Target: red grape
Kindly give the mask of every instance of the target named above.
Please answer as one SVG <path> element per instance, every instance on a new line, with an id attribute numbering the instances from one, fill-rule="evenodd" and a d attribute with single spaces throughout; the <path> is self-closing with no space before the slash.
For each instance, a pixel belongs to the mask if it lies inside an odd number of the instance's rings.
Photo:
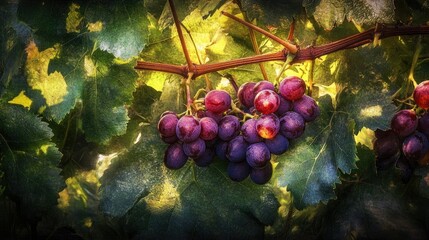
<path id="1" fill-rule="evenodd" d="M 253 106 L 253 103 L 255 95 L 253 89 L 256 84 L 257 83 L 251 82 L 247 82 L 239 87 L 237 94 L 239 100 L 241 104 L 247 108 L 249 108 Z"/>
<path id="2" fill-rule="evenodd" d="M 206 94 L 204 102 L 206 109 L 214 113 L 222 113 L 231 108 L 231 98 L 229 94 L 225 91 L 221 90 L 212 90 Z"/>
<path id="3" fill-rule="evenodd" d="M 254 94 L 257 95 L 260 91 L 265 90 L 270 90 L 274 91 L 275 90 L 274 85 L 270 82 L 266 80 L 262 80 L 264 81 L 261 81 L 257 83 L 256 84 L 253 89 Z"/>
<path id="4" fill-rule="evenodd" d="M 273 114 L 269 114 L 267 115 L 263 115 L 257 120 L 256 125 L 256 130 L 261 137 L 265 139 L 270 139 L 275 137 L 279 131 L 280 129 L 280 122 L 277 116 Z"/>
<path id="5" fill-rule="evenodd" d="M 415 103 L 421 108 L 425 109 L 425 110 L 429 109 L 429 80 L 428 80 L 421 82 L 415 89 L 413 95 Z"/>
<path id="6" fill-rule="evenodd" d="M 254 103 L 255 108 L 260 112 L 264 114 L 268 114 L 273 113 L 279 108 L 280 102 L 280 98 L 278 94 L 272 90 L 262 90 L 255 96 Z"/>
<path id="7" fill-rule="evenodd" d="M 200 138 L 207 141 L 212 140 L 216 138 L 218 133 L 218 125 L 214 119 L 209 117 L 204 117 L 200 119 L 201 130 L 200 134 Z"/>
<path id="8" fill-rule="evenodd" d="M 179 139 L 180 140 L 184 142 L 190 142 L 194 141 L 199 137 L 201 130 L 201 126 L 199 121 L 195 117 L 188 115 L 181 117 L 178 122 L 176 128 L 176 134 Z"/>
<path id="9" fill-rule="evenodd" d="M 306 88 L 305 82 L 300 78 L 295 76 L 288 76 L 281 81 L 279 87 L 279 91 L 280 95 L 284 97 L 285 99 L 290 101 L 294 101 L 299 99 L 304 95 Z"/>
<path id="10" fill-rule="evenodd" d="M 416 114 L 413 110 L 409 110 L 405 109 L 407 110 L 402 110 L 396 113 L 393 117 L 391 121 L 391 129 L 395 132 L 401 137 L 405 137 L 408 136 L 414 132 L 417 128 L 418 124 L 418 120 Z"/>
<path id="11" fill-rule="evenodd" d="M 171 137 L 176 135 L 176 126 L 178 122 L 178 118 L 177 118 L 176 114 L 172 113 L 168 113 L 161 117 L 160 119 L 157 126 L 158 130 L 162 137 Z"/>

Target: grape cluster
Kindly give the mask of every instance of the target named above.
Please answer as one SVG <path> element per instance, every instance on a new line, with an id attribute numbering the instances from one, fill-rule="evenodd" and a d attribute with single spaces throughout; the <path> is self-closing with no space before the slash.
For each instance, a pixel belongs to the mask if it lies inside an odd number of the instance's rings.
<path id="1" fill-rule="evenodd" d="M 391 120 L 390 129 L 383 131 L 378 129 L 375 133 L 376 139 L 374 142 L 374 148 L 376 155 L 376 165 L 378 170 L 386 170 L 396 164 L 400 171 L 401 177 L 404 182 L 408 182 L 412 175 L 412 173 L 417 166 L 429 165 L 429 113 L 426 112 L 418 116 L 414 110 L 406 109 L 397 112 Z M 429 109 L 429 81 L 424 81 L 416 87 L 413 94 L 416 105 L 420 108 L 427 111 Z"/>
<path id="2" fill-rule="evenodd" d="M 289 141 L 298 138 L 303 134 L 306 123 L 315 120 L 320 114 L 320 110 L 315 100 L 309 96 L 305 94 L 306 86 L 304 81 L 298 77 L 287 77 L 281 81 L 277 91 L 274 85 L 270 81 L 248 82 L 239 87 L 237 94 L 238 100 L 236 109 L 230 106 L 236 106 L 227 92 L 220 90 L 213 90 L 207 93 L 204 99 L 204 109 L 197 111 L 195 115 L 185 115 L 181 117 L 170 111 L 163 113 L 158 123 L 158 130 L 163 141 L 170 144 L 165 152 L 164 161 L 165 166 L 171 169 L 181 168 L 189 158 L 193 159 L 197 166 L 206 167 L 213 161 L 215 156 L 222 160 L 228 161 L 227 174 L 234 181 L 242 181 L 249 176 L 254 183 L 263 184 L 269 181 L 273 172 L 273 167 L 270 161 L 271 154 L 280 155 L 287 151 L 289 147 Z"/>

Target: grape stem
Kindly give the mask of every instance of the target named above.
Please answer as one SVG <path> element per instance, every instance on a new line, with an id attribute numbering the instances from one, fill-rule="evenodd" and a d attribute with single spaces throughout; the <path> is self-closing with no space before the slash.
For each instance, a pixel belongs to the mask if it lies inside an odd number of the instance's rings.
<path id="1" fill-rule="evenodd" d="M 327 54 L 346 49 L 358 47 L 373 42 L 375 35 L 380 39 L 396 36 L 407 35 L 414 35 L 429 34 L 429 26 L 404 26 L 377 24 L 375 28 L 370 29 L 361 33 L 355 34 L 336 41 L 318 46 L 311 46 L 304 48 L 298 49 L 291 64 L 302 62 L 308 60 L 313 60 Z M 286 61 L 289 52 L 286 47 L 282 50 L 277 52 L 258 55 L 222 62 L 201 64 L 188 64 L 187 66 L 161 63 L 138 61 L 134 69 L 141 70 L 152 70 L 177 74 L 187 77 L 190 72 L 193 72 L 193 78 L 209 73 L 244 65 L 272 61 Z"/>

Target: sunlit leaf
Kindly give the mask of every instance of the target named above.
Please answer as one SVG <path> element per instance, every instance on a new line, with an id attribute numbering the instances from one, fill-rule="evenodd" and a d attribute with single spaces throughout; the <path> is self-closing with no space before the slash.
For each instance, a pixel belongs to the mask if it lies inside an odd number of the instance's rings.
<path id="1" fill-rule="evenodd" d="M 322 114 L 316 121 L 308 124 L 304 134 L 301 139 L 293 143 L 290 151 L 278 157 L 279 164 L 276 170 L 276 178 L 280 186 L 286 186 L 294 198 L 294 203 L 298 209 L 321 202 L 326 202 L 330 199 L 336 198 L 334 191 L 335 185 L 340 183 L 338 168 L 341 172 L 349 174 L 352 169 L 356 168 L 355 161 L 357 160 L 355 143 L 353 134 L 355 125 L 348 113 L 337 111 L 332 107 L 331 99 L 328 95 L 319 99 L 319 103 Z"/>

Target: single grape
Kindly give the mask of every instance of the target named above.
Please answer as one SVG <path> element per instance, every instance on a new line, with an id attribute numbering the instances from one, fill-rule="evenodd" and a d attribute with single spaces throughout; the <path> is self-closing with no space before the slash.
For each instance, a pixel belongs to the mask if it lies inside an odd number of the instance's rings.
<path id="1" fill-rule="evenodd" d="M 289 146 L 289 142 L 287 138 L 281 134 L 277 134 L 273 139 L 266 139 L 265 142 L 266 145 L 272 154 L 278 155 L 282 154 L 287 151 L 287 150 Z"/>
<path id="2" fill-rule="evenodd" d="M 245 121 L 241 127 L 241 133 L 245 140 L 249 143 L 255 143 L 263 141 L 263 140 L 259 135 L 256 129 L 256 126 L 257 120 L 253 119 L 247 119 L 249 120 Z"/>
<path id="3" fill-rule="evenodd" d="M 244 161 L 242 162 L 230 162 L 228 163 L 227 172 L 230 179 L 236 182 L 240 182 L 244 180 L 249 176 L 251 169 L 251 167 L 246 163 L 248 162 Z"/>
<path id="4" fill-rule="evenodd" d="M 273 172 L 273 167 L 271 163 L 272 162 L 268 162 L 265 167 L 257 169 L 253 168 L 250 173 L 250 177 L 253 182 L 261 185 L 266 183 L 271 179 Z"/>
<path id="5" fill-rule="evenodd" d="M 282 117 L 286 112 L 291 111 L 293 107 L 293 103 L 291 101 L 287 100 L 281 96 L 279 96 L 280 98 L 280 102 L 279 107 L 275 113 L 277 116 Z"/>
<path id="6" fill-rule="evenodd" d="M 309 96 L 308 95 L 304 95 L 299 99 L 293 102 L 293 111 L 294 111 L 300 114 L 306 122 L 310 122 L 316 119 L 320 114 L 320 110 L 315 100 Z"/>
<path id="7" fill-rule="evenodd" d="M 417 128 L 418 124 L 418 119 L 415 112 L 412 110 L 401 110 L 394 115 L 391 121 L 391 129 L 397 133 L 400 137 L 404 137 L 408 136 L 414 132 Z"/>
<path id="8" fill-rule="evenodd" d="M 240 127 L 240 123 L 238 118 L 235 116 L 231 115 L 227 115 L 223 117 L 219 123 L 218 137 L 222 140 L 224 141 L 228 141 L 230 140 L 239 134 Z"/>
<path id="9" fill-rule="evenodd" d="M 212 148 L 207 148 L 201 156 L 197 158 L 194 158 L 194 161 L 197 166 L 202 167 L 206 167 L 210 165 L 214 160 L 214 156 L 215 154 Z"/>
<path id="10" fill-rule="evenodd" d="M 166 142 L 164 143 L 172 144 L 178 141 L 178 139 L 176 135 L 174 135 L 170 137 L 165 137 L 161 135 L 160 134 L 162 141 Z"/>
<path id="11" fill-rule="evenodd" d="M 295 76 L 288 76 L 281 81 L 279 87 L 279 91 L 280 95 L 284 97 L 285 99 L 290 101 L 294 101 L 299 99 L 304 95 L 306 88 L 305 82 L 300 78 Z"/>
<path id="12" fill-rule="evenodd" d="M 255 96 L 253 90 L 253 89 L 256 84 L 257 83 L 251 82 L 246 82 L 246 83 L 240 86 L 237 93 L 238 98 L 241 104 L 247 108 L 251 108 L 253 105 L 254 98 Z"/>
<path id="13" fill-rule="evenodd" d="M 266 115 L 262 115 L 257 121 L 256 124 L 256 129 L 259 136 L 265 139 L 270 139 L 275 137 L 278 133 L 280 129 L 280 122 L 278 118 L 275 114 L 270 114 Z"/>
<path id="14" fill-rule="evenodd" d="M 167 168 L 174 169 L 178 169 L 184 166 L 187 161 L 188 157 L 184 152 L 182 148 L 182 145 L 178 143 L 173 143 L 175 144 L 172 144 L 166 149 L 164 157 L 164 163 Z"/>
<path id="15" fill-rule="evenodd" d="M 199 136 L 201 132 L 201 127 L 200 123 L 197 118 L 194 117 L 189 115 L 185 115 L 179 119 L 176 128 L 176 134 L 179 140 L 183 141 L 184 142 L 191 142 L 196 140 Z"/>
<path id="16" fill-rule="evenodd" d="M 375 132 L 376 139 L 373 144 L 373 148 L 375 152 L 376 158 L 376 165 L 378 170 L 386 170 L 392 166 L 397 160 L 401 154 L 401 143 L 398 136 L 394 131 L 390 129 L 385 131 L 378 129 Z"/>
<path id="17" fill-rule="evenodd" d="M 418 124 L 418 130 L 424 134 L 429 138 L 429 113 L 427 113 L 420 117 Z"/>
<path id="18" fill-rule="evenodd" d="M 207 141 L 212 140 L 216 138 L 218 133 L 218 125 L 214 119 L 209 117 L 204 117 L 200 119 L 201 130 L 200 134 L 200 138 Z"/>
<path id="19" fill-rule="evenodd" d="M 280 96 L 275 92 L 271 90 L 262 90 L 255 96 L 254 103 L 255 108 L 260 112 L 264 114 L 268 114 L 273 113 L 279 108 L 280 102 Z"/>
<path id="20" fill-rule="evenodd" d="M 172 113 L 168 113 L 161 117 L 160 119 L 157 126 L 159 133 L 164 137 L 171 137 L 176 135 L 176 128 L 178 121 L 176 114 Z"/>
<path id="21" fill-rule="evenodd" d="M 244 140 L 243 136 L 239 135 L 234 138 L 228 143 L 226 156 L 229 161 L 234 162 L 240 162 L 245 160 L 246 158 L 246 152 L 248 145 L 248 143 Z"/>
<path id="22" fill-rule="evenodd" d="M 218 158 L 222 160 L 227 160 L 226 154 L 227 152 L 228 142 L 222 141 L 223 140 L 218 140 L 216 145 L 215 146 L 215 153 Z"/>
<path id="23" fill-rule="evenodd" d="M 429 109 L 429 80 L 426 80 L 417 85 L 414 91 L 413 95 L 415 103 L 421 108 L 425 109 L 425 110 Z"/>
<path id="24" fill-rule="evenodd" d="M 253 90 L 255 97 L 260 91 L 265 90 L 270 90 L 275 91 L 275 89 L 274 85 L 270 82 L 266 80 L 262 80 L 264 81 L 257 82 L 254 87 Z"/>
<path id="25" fill-rule="evenodd" d="M 265 166 L 269 161 L 271 157 L 270 152 L 268 148 L 265 143 L 261 142 L 259 143 L 255 143 L 248 146 L 246 153 L 246 160 L 249 165 L 253 168 L 261 168 Z"/>
<path id="26" fill-rule="evenodd" d="M 305 122 L 301 115 L 293 111 L 288 111 L 290 112 L 286 112 L 282 118 L 280 118 L 280 130 L 281 134 L 282 134 L 289 139 L 295 139 L 299 137 L 304 133 L 305 127 Z"/>
<path id="27" fill-rule="evenodd" d="M 192 142 L 187 143 L 183 143 L 183 150 L 186 155 L 191 158 L 197 158 L 199 157 L 205 152 L 206 148 L 205 141 L 200 138 L 198 138 L 198 139 Z"/>
<path id="28" fill-rule="evenodd" d="M 231 108 L 231 97 L 226 91 L 220 90 L 213 90 L 209 92 L 208 92 L 205 97 L 204 103 L 207 110 L 217 114 L 222 113 Z"/>
<path id="29" fill-rule="evenodd" d="M 413 161 L 419 161 L 429 150 L 429 142 L 426 136 L 420 132 L 416 132 L 404 139 L 404 141 L 402 146 L 402 150 L 405 156 L 408 160 Z"/>

